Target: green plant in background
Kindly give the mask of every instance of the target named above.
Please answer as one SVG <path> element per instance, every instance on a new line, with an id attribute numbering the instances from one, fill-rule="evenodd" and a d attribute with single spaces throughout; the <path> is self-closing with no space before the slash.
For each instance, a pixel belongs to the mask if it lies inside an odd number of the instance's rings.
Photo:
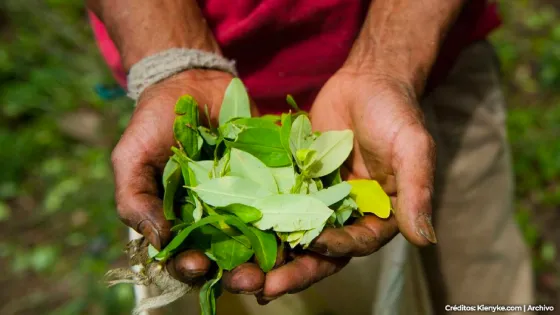
<path id="1" fill-rule="evenodd" d="M 557 230 L 560 200 L 560 142 L 558 138 L 560 129 L 560 4 L 550 1 L 534 1 L 524 0 L 514 1 L 500 1 L 505 26 L 493 35 L 492 39 L 501 61 L 506 95 L 509 106 L 508 121 L 508 132 L 513 155 L 516 186 L 516 206 L 517 218 L 526 240 L 533 250 L 534 263 L 539 293 L 537 297 L 542 303 L 557 301 L 560 295 L 554 284 L 557 280 L 542 280 L 547 278 L 557 279 L 559 260 L 556 254 L 560 241 L 560 235 Z"/>
<path id="2" fill-rule="evenodd" d="M 97 51 L 81 0 L 2 0 L 0 5 L 0 162 L 0 266 L 4 271 L 0 277 L 0 285 L 11 288 L 0 292 L 0 314 L 128 314 L 132 305 L 132 290 L 125 286 L 107 289 L 98 280 L 112 265 L 121 264 L 121 246 L 126 237 L 126 228 L 116 219 L 109 153 L 127 122 L 132 110 L 132 103 L 125 99 L 107 101 L 96 94 L 95 87 L 99 84 L 113 84 L 112 79 Z M 502 63 L 504 85 L 510 106 L 508 125 L 517 185 L 516 196 L 518 219 L 528 242 L 533 246 L 538 270 L 548 271 L 557 263 L 556 247 L 560 241 L 560 236 L 556 235 L 556 214 L 560 200 L 560 143 L 557 138 L 560 133 L 560 38 L 559 7 L 554 1 L 500 0 L 505 25 L 491 37 Z"/>
<path id="3" fill-rule="evenodd" d="M 115 215 L 110 152 L 131 113 L 132 103 L 125 99 L 109 102 L 104 101 L 95 94 L 94 87 L 100 83 L 113 81 L 99 56 L 88 25 L 82 1 L 30 1 L 8 0 L 0 2 L 0 158 L 2 162 L 0 168 L 0 265 L 5 272 L 0 276 L 0 285 L 11 288 L 12 294 L 1 294 L 0 314 L 125 314 L 131 308 L 133 297 L 131 288 L 114 288 L 109 291 L 99 281 L 107 268 L 121 257 L 120 245 L 127 233 Z"/>

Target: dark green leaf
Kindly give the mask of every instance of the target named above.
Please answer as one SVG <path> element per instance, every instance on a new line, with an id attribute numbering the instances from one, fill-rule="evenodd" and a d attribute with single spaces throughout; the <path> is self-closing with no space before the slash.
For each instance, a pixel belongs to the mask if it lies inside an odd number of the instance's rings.
<path id="1" fill-rule="evenodd" d="M 196 160 L 199 156 L 203 141 L 198 131 L 198 121 L 199 117 L 198 106 L 195 100 L 190 96 L 187 95 L 180 98 L 177 103 L 175 109 L 177 115 L 173 127 L 175 138 L 181 145 L 185 151 L 188 157 Z"/>
<path id="2" fill-rule="evenodd" d="M 198 122 L 198 106 L 196 101 L 192 96 L 188 95 L 183 95 L 185 96 L 180 97 L 176 103 L 174 110 L 176 115 L 196 115 L 196 118 Z M 192 112 L 196 109 L 196 114 Z"/>
<path id="3" fill-rule="evenodd" d="M 212 255 L 219 267 L 229 271 L 243 263 L 247 262 L 253 255 L 253 250 L 244 246 L 235 240 L 223 233 L 219 234 L 217 233 L 212 236 L 211 247 L 211 251 Z"/>
<path id="4" fill-rule="evenodd" d="M 281 127 L 274 122 L 270 120 L 259 117 L 258 118 L 254 117 L 255 118 L 242 118 L 234 120 L 231 123 L 240 127 L 248 129 L 249 128 L 265 128 L 270 129 L 277 130 L 281 129 L 279 128 Z"/>
<path id="5" fill-rule="evenodd" d="M 215 315 L 216 311 L 216 298 L 214 289 L 216 284 L 220 281 L 223 273 L 223 271 L 220 267 L 215 277 L 207 281 L 202 287 L 199 293 L 199 301 L 201 309 L 201 315 Z"/>
<path id="6" fill-rule="evenodd" d="M 260 267 L 265 272 L 271 271 L 275 263 L 277 254 L 277 246 L 275 237 L 273 232 L 269 231 L 259 231 L 260 233 L 255 232 L 256 229 L 248 226 L 236 217 L 229 215 L 224 215 L 225 219 L 225 222 L 239 229 L 244 235 L 248 237 Z"/>
<path id="7" fill-rule="evenodd" d="M 194 223 L 194 218 L 193 214 L 195 207 L 192 203 L 188 202 L 182 205 L 181 206 L 181 219 L 184 223 L 191 224 L 193 221 Z"/>
<path id="8" fill-rule="evenodd" d="M 241 219 L 244 223 L 248 223 L 256 221 L 262 218 L 262 213 L 257 209 L 253 207 L 241 204 L 231 204 L 224 207 L 217 208 L 218 213 L 222 212 L 226 212 L 234 215 Z"/>
<path id="9" fill-rule="evenodd" d="M 293 95 L 288 94 L 286 98 L 287 103 L 295 110 L 297 111 L 301 111 L 297 104 L 292 96 Z"/>
<path id="10" fill-rule="evenodd" d="M 268 272 L 273 268 L 276 261 L 277 255 L 278 246 L 276 238 L 275 233 L 271 231 L 262 231 L 254 227 L 250 226 L 249 229 L 254 233 L 258 240 L 262 249 L 262 253 L 256 255 L 259 265 L 263 271 Z"/>
<path id="11" fill-rule="evenodd" d="M 276 131 L 271 129 L 263 128 L 250 128 L 240 133 L 235 142 L 230 141 L 226 141 L 226 145 L 230 147 L 234 147 L 247 152 L 258 158 L 269 167 L 279 167 L 291 165 L 291 158 L 287 153 L 282 144 L 279 130 Z"/>
<path id="12" fill-rule="evenodd" d="M 172 147 L 172 151 L 176 154 L 171 158 L 180 165 L 181 171 L 185 185 L 189 186 L 194 185 L 196 185 L 195 179 L 194 175 L 191 175 L 193 171 L 190 171 L 189 164 L 189 159 L 184 152 L 179 149 L 175 147 Z"/>
<path id="13" fill-rule="evenodd" d="M 281 117 L 280 115 L 276 115 L 268 114 L 259 117 L 260 119 L 267 120 L 276 124 L 276 123 L 281 122 Z"/>
<path id="14" fill-rule="evenodd" d="M 167 259 L 172 253 L 176 249 L 185 241 L 192 231 L 198 228 L 207 224 L 210 224 L 218 222 L 223 221 L 223 216 L 208 216 L 190 225 L 184 229 L 162 250 L 158 254 L 155 258 L 162 259 Z"/>
<path id="15" fill-rule="evenodd" d="M 218 222 L 216 223 L 210 224 L 222 232 L 226 234 L 230 237 L 234 239 L 247 248 L 251 248 L 251 244 L 249 240 L 246 236 L 239 232 L 239 230 L 231 226 L 224 222 Z M 209 216 L 217 215 L 221 215 L 216 210 L 204 203 L 203 204 L 204 208 Z"/>
<path id="16" fill-rule="evenodd" d="M 324 187 L 328 187 L 333 186 L 342 182 L 341 176 L 340 173 L 340 168 L 337 168 L 337 169 L 323 177 L 321 179 L 322 182 Z"/>
<path id="17" fill-rule="evenodd" d="M 167 220 L 173 220 L 177 218 L 174 212 L 174 200 L 177 189 L 180 185 L 181 173 L 181 169 L 178 163 L 173 159 L 169 159 L 164 169 L 163 177 L 164 195 L 163 205 L 164 215 Z"/>
<path id="18" fill-rule="evenodd" d="M 219 127 L 220 134 L 224 137 L 231 140 L 235 140 L 242 131 L 252 128 L 262 128 L 275 130 L 279 130 L 280 126 L 273 122 L 269 120 L 263 119 L 260 117 L 256 118 L 242 118 L 234 119 Z"/>

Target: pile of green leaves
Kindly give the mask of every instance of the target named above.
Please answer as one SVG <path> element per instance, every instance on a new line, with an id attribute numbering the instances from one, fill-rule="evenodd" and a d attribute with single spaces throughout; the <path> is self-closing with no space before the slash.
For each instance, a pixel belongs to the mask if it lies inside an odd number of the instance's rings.
<path id="1" fill-rule="evenodd" d="M 313 132 L 307 113 L 300 110 L 289 95 L 287 101 L 295 108 L 295 112 L 251 118 L 249 98 L 243 83 L 238 79 L 233 79 L 225 93 L 217 127 L 201 126 L 197 102 L 189 95 L 181 97 L 176 104 L 174 130 L 177 146 L 172 148 L 174 154 L 168 161 L 163 174 L 165 218 L 174 221 L 175 238 L 160 252 L 150 249 L 151 258 L 162 261 L 185 249 L 200 249 L 217 264 L 218 270 L 213 279 L 207 281 L 200 291 L 202 314 L 215 314 L 215 300 L 219 293 L 219 283 L 223 270 L 231 270 L 255 257 L 263 272 L 269 272 L 275 264 L 278 246 L 306 247 L 327 227 L 341 227 L 352 216 L 359 216 L 366 212 L 372 212 L 383 218 L 389 217 L 391 207 L 389 198 L 375 181 L 362 180 L 346 182 L 341 180 L 340 167 L 348 157 L 353 147 L 353 134 L 351 130 L 320 132 Z"/>

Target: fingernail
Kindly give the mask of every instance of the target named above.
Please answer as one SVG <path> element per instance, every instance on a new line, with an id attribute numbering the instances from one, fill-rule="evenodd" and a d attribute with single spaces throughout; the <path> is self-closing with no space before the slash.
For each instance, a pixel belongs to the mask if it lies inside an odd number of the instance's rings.
<path id="1" fill-rule="evenodd" d="M 256 295 L 262 292 L 263 288 L 259 289 L 255 291 L 239 291 L 240 294 L 252 295 Z"/>
<path id="2" fill-rule="evenodd" d="M 265 305 L 269 304 L 269 303 L 277 298 L 278 297 L 268 297 L 260 296 L 256 298 L 259 305 Z"/>
<path id="3" fill-rule="evenodd" d="M 138 226 L 138 229 L 143 236 L 158 250 L 161 250 L 161 243 L 160 236 L 158 231 L 155 227 L 152 222 L 146 219 L 146 220 L 141 221 Z"/>
<path id="4" fill-rule="evenodd" d="M 433 228 L 431 215 L 424 214 L 420 214 L 417 219 L 416 225 L 418 230 L 416 231 L 425 238 L 431 243 L 433 244 L 437 244 L 437 239 L 436 237 L 434 228 Z"/>

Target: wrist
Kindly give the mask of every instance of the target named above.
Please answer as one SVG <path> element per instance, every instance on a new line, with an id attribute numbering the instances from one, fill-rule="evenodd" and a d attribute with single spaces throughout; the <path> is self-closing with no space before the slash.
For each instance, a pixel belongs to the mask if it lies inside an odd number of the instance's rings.
<path id="1" fill-rule="evenodd" d="M 357 41 L 342 68 L 346 72 L 350 72 L 356 75 L 363 75 L 368 76 L 380 81 L 398 82 L 403 85 L 410 86 L 416 95 L 422 95 L 429 74 L 435 57 L 436 49 L 430 49 L 423 52 L 418 51 L 412 52 L 408 49 L 393 49 L 390 44 L 385 45 L 382 43 L 373 47 L 372 43 L 362 43 Z"/>
<path id="2" fill-rule="evenodd" d="M 219 55 L 199 50 L 191 49 L 170 49 L 143 59 L 132 66 L 128 75 L 127 81 L 128 89 L 128 96 L 133 99 L 137 99 L 144 89 L 154 84 L 184 71 L 194 69 L 204 69 L 220 71 L 230 74 L 230 76 L 236 76 L 237 74 L 234 61 L 226 59 Z"/>
<path id="3" fill-rule="evenodd" d="M 103 22 L 107 29 L 111 38 L 118 48 L 124 69 L 127 73 L 132 65 L 147 57 L 172 48 L 180 48 L 195 49 L 220 54 L 220 49 L 196 1 L 192 0 L 147 0 L 139 2 L 132 0 L 87 0 L 89 6 Z"/>
<path id="4" fill-rule="evenodd" d="M 378 0 L 371 3 L 369 12 L 361 31 L 353 47 L 345 66 L 361 72 L 372 72 L 396 78 L 402 82 L 412 85 L 416 94 L 422 95 L 426 81 L 437 56 L 439 49 L 445 38 L 448 29 L 454 22 L 466 0 L 432 0 L 418 1 L 396 0 Z"/>
<path id="5" fill-rule="evenodd" d="M 159 107 L 164 104 L 174 107 L 178 98 L 186 94 L 192 95 L 197 101 L 202 114 L 205 113 L 204 107 L 208 105 L 209 114 L 211 119 L 218 117 L 219 111 L 219 106 L 214 105 L 221 105 L 221 99 L 228 85 L 234 77 L 229 73 L 217 70 L 203 69 L 191 69 L 177 73 L 146 88 L 140 95 L 136 106 L 141 107 L 144 105 L 153 105 Z M 157 102 L 149 101 L 157 98 Z"/>
<path id="6" fill-rule="evenodd" d="M 124 41 L 121 51 L 123 66 L 128 73 L 133 65 L 146 58 L 171 49 L 181 48 L 186 49 L 196 49 L 207 52 L 222 55 L 218 45 L 212 37 L 212 34 L 200 34 L 196 40 L 192 39 L 188 39 L 180 37 L 163 39 L 160 41 L 156 41 L 148 45 L 144 44 L 136 45 L 134 41 Z"/>

